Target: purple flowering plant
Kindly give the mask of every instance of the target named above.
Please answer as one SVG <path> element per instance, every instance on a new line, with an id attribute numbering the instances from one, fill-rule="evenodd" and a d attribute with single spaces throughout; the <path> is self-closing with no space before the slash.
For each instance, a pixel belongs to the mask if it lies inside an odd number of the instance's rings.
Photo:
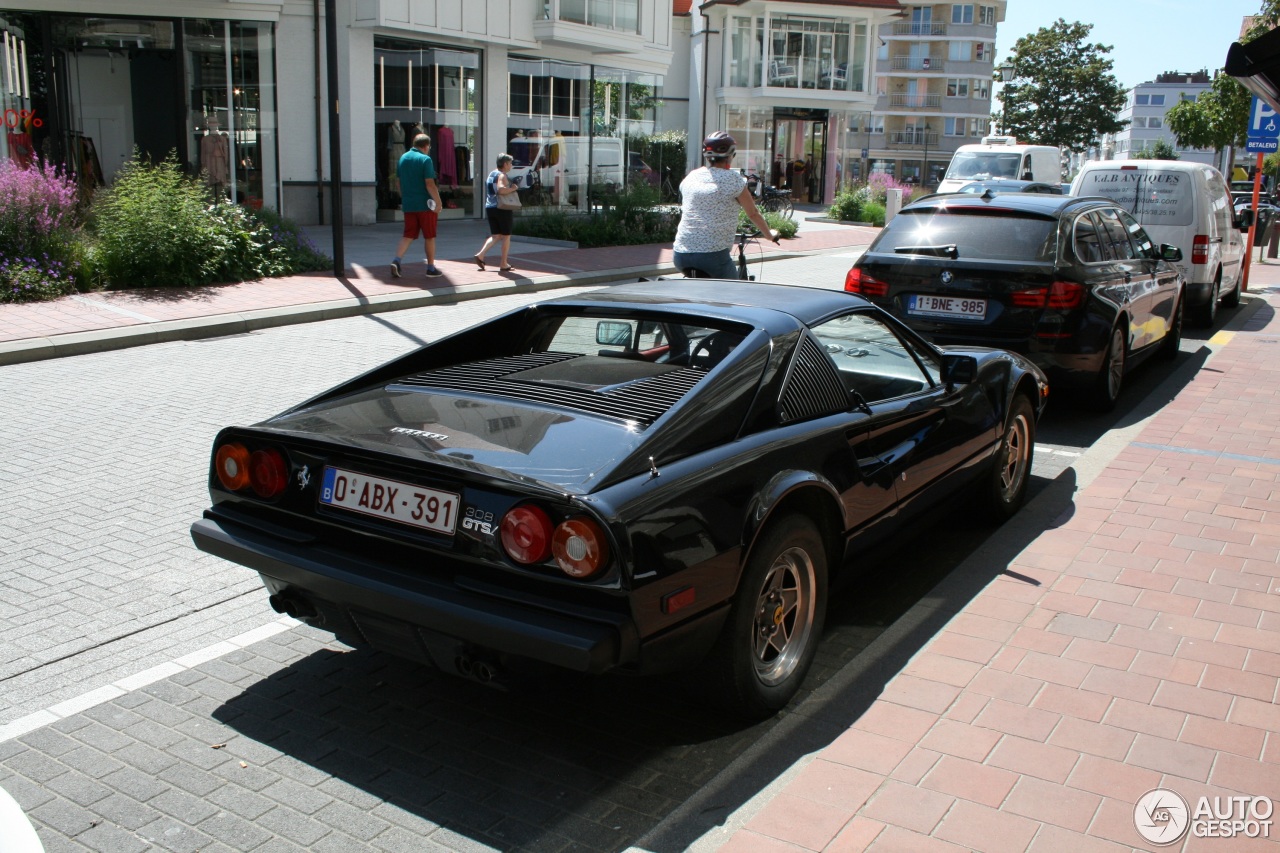
<path id="1" fill-rule="evenodd" d="M 75 291 L 75 280 L 69 268 L 76 253 L 75 244 L 83 217 L 74 179 L 56 166 L 40 161 L 25 169 L 11 159 L 0 160 L 0 302 L 27 301 L 52 298 Z"/>

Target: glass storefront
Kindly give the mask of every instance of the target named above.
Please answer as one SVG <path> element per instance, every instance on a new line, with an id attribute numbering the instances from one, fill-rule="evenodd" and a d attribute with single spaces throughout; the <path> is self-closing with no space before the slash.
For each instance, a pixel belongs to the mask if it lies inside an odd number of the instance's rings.
<path id="1" fill-rule="evenodd" d="M 750 175 L 758 175 L 767 185 L 790 190 L 796 202 L 828 203 L 843 182 L 857 180 L 861 173 L 861 150 L 857 140 L 866 124 L 867 114 L 845 111 L 728 105 L 722 109 L 721 124 L 737 141 L 737 154 L 733 166 Z"/>
<path id="2" fill-rule="evenodd" d="M 68 168 L 78 176 L 84 193 L 109 183 L 137 149 L 147 159 L 162 160 L 172 152 L 191 173 L 201 173 L 215 190 L 249 207 L 279 207 L 278 187 L 273 25 L 228 20 L 115 18 L 0 10 L 0 28 L 5 32 L 7 71 L 20 84 L 14 89 L 3 79 L 6 134 L 0 154 L 24 161 L 36 156 Z"/>
<path id="3" fill-rule="evenodd" d="M 440 219 L 476 216 L 484 203 L 478 191 L 479 180 L 486 173 L 477 162 L 480 145 L 480 118 L 481 106 L 480 53 L 473 50 L 379 37 L 375 39 L 374 80 L 376 189 L 379 220 L 390 220 L 398 217 L 401 200 L 396 164 L 418 133 L 426 133 L 433 139 L 430 153 L 436 167 L 437 183 L 443 208 Z"/>
<path id="4" fill-rule="evenodd" d="M 654 133 L 662 77 L 603 67 L 559 61 L 513 57 L 508 60 L 509 89 L 507 151 L 515 158 L 509 177 L 521 190 L 522 204 L 527 207 L 571 207 L 584 211 L 604 203 L 619 188 L 637 182 L 659 183 L 661 174 L 642 159 L 642 139 Z M 493 166 L 485 164 L 484 175 Z"/>

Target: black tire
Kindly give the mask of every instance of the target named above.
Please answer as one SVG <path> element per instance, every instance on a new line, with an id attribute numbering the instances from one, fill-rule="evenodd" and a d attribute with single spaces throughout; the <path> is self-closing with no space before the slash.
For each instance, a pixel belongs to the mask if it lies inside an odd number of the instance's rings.
<path id="1" fill-rule="evenodd" d="M 1112 330 L 1104 362 L 1097 378 L 1092 395 L 1092 407 L 1098 412 L 1109 412 L 1114 408 L 1119 396 L 1123 382 L 1127 347 L 1125 340 L 1124 329 L 1121 325 L 1116 325 Z"/>
<path id="2" fill-rule="evenodd" d="M 1214 281 L 1209 299 L 1205 304 L 1198 307 L 1195 313 L 1198 325 L 1205 327 L 1212 327 L 1216 319 L 1218 304 L 1221 297 L 1221 269 L 1219 269 Z"/>
<path id="3" fill-rule="evenodd" d="M 782 216 L 788 219 L 792 219 L 794 215 L 794 209 L 792 200 L 788 197 L 780 199 L 778 210 L 777 212 Z"/>
<path id="4" fill-rule="evenodd" d="M 721 635 L 695 675 L 697 687 L 707 700 L 729 715 L 750 720 L 764 719 L 785 707 L 799 689 L 809 669 L 819 643 L 825 616 L 827 577 L 827 555 L 816 525 L 805 516 L 792 514 L 773 520 L 751 549 L 734 602 Z"/>
<path id="5" fill-rule="evenodd" d="M 988 514 L 994 522 L 1001 523 L 1013 516 L 1025 502 L 1034 456 L 1036 422 L 1033 407 L 1026 397 L 1020 394 L 1014 398 L 1007 416 L 1000 444 L 992 461 L 987 490 Z"/>
<path id="6" fill-rule="evenodd" d="M 1183 328 L 1185 310 L 1184 305 L 1185 300 L 1183 295 L 1179 295 L 1177 303 L 1175 307 L 1172 327 L 1162 343 L 1158 352 L 1158 357 L 1163 360 L 1170 361 L 1175 360 L 1179 354 Z"/>
<path id="7" fill-rule="evenodd" d="M 1236 282 L 1232 290 L 1221 298 L 1221 306 L 1229 308 L 1235 308 L 1239 306 L 1241 298 L 1241 289 L 1243 281 L 1243 271 L 1237 274 Z"/>

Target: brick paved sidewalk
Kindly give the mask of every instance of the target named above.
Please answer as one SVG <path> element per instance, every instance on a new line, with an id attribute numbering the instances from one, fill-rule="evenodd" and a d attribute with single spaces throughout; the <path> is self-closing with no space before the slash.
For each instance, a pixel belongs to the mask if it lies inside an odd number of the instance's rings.
<path id="1" fill-rule="evenodd" d="M 405 278 L 392 279 L 387 265 L 370 266 L 366 251 L 359 262 L 348 257 L 346 280 L 320 273 L 196 288 L 125 290 L 80 294 L 42 303 L 0 304 L 0 364 L 168 340 L 230 333 L 263 327 L 506 293 L 517 287 L 543 288 L 603 282 L 621 277 L 673 272 L 669 244 L 583 249 L 540 250 L 523 255 L 520 243 L 512 243 L 513 272 L 499 272 L 496 252 L 485 272 L 480 271 L 467 253 L 479 247 L 468 241 L 464 250 L 455 245 L 443 247 L 456 257 L 439 260 L 440 278 L 425 278 L 421 262 L 405 262 Z M 841 226 L 824 230 L 805 228 L 778 248 L 764 240 L 759 249 L 768 258 L 868 245 L 879 229 L 854 226 Z"/>
<path id="2" fill-rule="evenodd" d="M 789 782 L 755 797 L 725 829 L 704 836 L 697 850 L 745 851 L 1095 851 L 1154 849 L 1135 829 L 1134 804 L 1155 787 L 1176 791 L 1194 811 L 1201 796 L 1280 797 L 1280 341 L 1280 266 L 1254 265 L 1252 296 L 1265 301 L 1242 329 L 1214 336 L 1221 348 L 1062 513 L 925 645 L 842 734 L 793 770 Z M 1277 850 L 1280 819 L 1273 818 L 1269 839 L 1186 837 L 1167 850 L 1199 851 Z"/>

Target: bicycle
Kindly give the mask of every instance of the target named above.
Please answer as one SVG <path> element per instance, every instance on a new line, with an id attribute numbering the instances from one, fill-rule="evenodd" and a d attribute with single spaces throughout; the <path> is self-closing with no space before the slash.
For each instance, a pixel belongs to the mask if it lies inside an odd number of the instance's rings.
<path id="1" fill-rule="evenodd" d="M 793 201 L 788 191 L 766 186 L 762 190 L 762 196 L 759 206 L 762 211 L 776 213 L 786 218 L 791 219 L 794 213 Z"/>
<path id="2" fill-rule="evenodd" d="M 739 280 L 748 281 L 755 281 L 758 277 L 749 274 L 748 263 L 746 256 L 746 244 L 751 243 L 760 247 L 758 238 L 762 236 L 760 232 L 754 230 L 749 232 L 745 231 L 738 231 L 734 237 L 734 246 L 738 250 L 735 260 Z M 680 271 L 687 278 L 713 278 L 710 274 L 703 270 L 695 267 L 688 267 Z M 760 267 L 763 268 L 763 249 L 760 248 Z"/>

